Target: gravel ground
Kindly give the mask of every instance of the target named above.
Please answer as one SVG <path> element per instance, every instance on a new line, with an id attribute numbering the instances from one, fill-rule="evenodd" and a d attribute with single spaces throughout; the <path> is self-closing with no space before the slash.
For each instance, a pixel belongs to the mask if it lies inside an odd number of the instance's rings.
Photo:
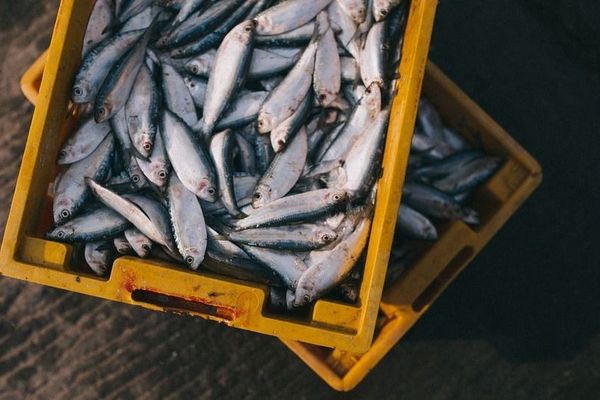
<path id="1" fill-rule="evenodd" d="M 596 26 L 583 24 L 598 7 L 591 1 L 583 2 L 565 14 L 566 0 L 544 6 L 542 1 L 507 0 L 502 2 L 455 0 L 440 3 L 430 57 L 541 162 L 546 177 L 542 186 L 413 329 L 351 394 L 336 394 L 276 339 L 227 328 L 211 322 L 148 311 L 0 277 L 0 399 L 41 398 L 304 398 L 503 399 L 596 399 L 600 393 L 599 247 L 593 241 L 600 219 L 597 209 L 600 196 L 595 186 L 598 170 L 600 83 L 598 68 Z M 58 1 L 0 1 L 0 226 L 4 225 L 33 109 L 22 96 L 18 84 L 20 75 L 48 45 Z"/>

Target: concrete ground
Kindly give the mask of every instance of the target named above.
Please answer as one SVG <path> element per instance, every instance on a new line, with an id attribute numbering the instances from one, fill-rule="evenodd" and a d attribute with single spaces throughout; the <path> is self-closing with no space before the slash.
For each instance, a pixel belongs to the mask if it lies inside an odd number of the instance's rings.
<path id="1" fill-rule="evenodd" d="M 600 396 L 600 247 L 596 242 L 600 224 L 598 178 L 600 155 L 600 87 L 597 24 L 589 25 L 590 11 L 598 11 L 592 2 L 549 2 L 516 0 L 496 1 L 443 0 L 440 4 L 430 57 L 542 163 L 545 179 L 541 187 L 409 333 L 351 394 L 336 394 L 276 339 L 228 328 L 207 321 L 154 312 L 3 278 L 0 282 L 0 399 L 41 398 L 306 398 L 501 399 L 591 399 Z M 33 109 L 21 95 L 18 86 L 19 76 L 48 45 L 58 1 L 0 0 L 0 224 L 5 221 Z"/>

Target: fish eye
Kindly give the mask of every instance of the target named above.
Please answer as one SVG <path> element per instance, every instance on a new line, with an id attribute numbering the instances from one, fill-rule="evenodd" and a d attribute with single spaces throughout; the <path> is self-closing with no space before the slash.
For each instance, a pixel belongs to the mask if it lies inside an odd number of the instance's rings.
<path id="1" fill-rule="evenodd" d="M 106 115 L 106 108 L 104 107 L 100 107 L 98 111 L 98 113 L 101 117 L 102 116 Z"/>
<path id="2" fill-rule="evenodd" d="M 150 251 L 151 250 L 149 245 L 148 244 L 144 244 L 141 246 L 143 250 L 148 251 Z"/>
<path id="3" fill-rule="evenodd" d="M 388 12 L 386 9 L 382 9 L 381 12 L 382 15 L 385 16 L 389 13 Z"/>
<path id="4" fill-rule="evenodd" d="M 147 151 L 149 151 L 152 147 L 151 143 L 147 142 L 146 141 L 143 145 L 143 149 Z"/>
<path id="5" fill-rule="evenodd" d="M 251 24 L 249 24 L 243 29 L 247 32 L 249 32 L 253 30 L 253 25 Z"/>
<path id="6" fill-rule="evenodd" d="M 187 256 L 185 259 L 186 264 L 191 265 L 194 263 L 194 258 L 191 256 Z"/>
<path id="7" fill-rule="evenodd" d="M 56 236 L 60 239 L 64 238 L 65 236 L 65 232 L 61 230 L 57 232 L 56 231 Z"/>
<path id="8" fill-rule="evenodd" d="M 286 140 L 280 139 L 279 139 L 277 143 L 278 143 L 279 146 L 284 146 L 286 142 L 284 141 Z"/>
<path id="9" fill-rule="evenodd" d="M 322 240 L 327 242 L 331 239 L 329 235 L 327 234 L 323 234 L 322 236 Z"/>
<path id="10" fill-rule="evenodd" d="M 133 175 L 131 178 L 134 183 L 138 183 L 140 181 L 140 177 L 137 175 Z"/>
<path id="11" fill-rule="evenodd" d="M 254 198 L 256 199 L 260 199 L 262 196 L 260 192 L 255 192 L 254 194 Z"/>
<path id="12" fill-rule="evenodd" d="M 210 187 L 207 189 L 207 193 L 210 195 L 214 195 L 216 192 L 216 191 L 214 187 Z"/>
<path id="13" fill-rule="evenodd" d="M 83 95 L 83 91 L 79 86 L 75 86 L 73 91 L 74 95 L 79 96 Z"/>
<path id="14" fill-rule="evenodd" d="M 70 211 L 65 209 L 63 209 L 62 211 L 61 209 L 60 216 L 63 218 L 68 218 L 70 215 Z"/>
<path id="15" fill-rule="evenodd" d="M 306 303 L 310 302 L 310 296 L 307 294 L 306 293 L 303 297 L 304 302 Z"/>
<path id="16" fill-rule="evenodd" d="M 66 156 L 67 154 L 65 150 L 60 150 L 58 155 L 60 156 L 58 157 L 62 157 L 61 158 Z"/>
<path id="17" fill-rule="evenodd" d="M 195 86 L 195 83 L 191 82 L 190 85 L 191 88 L 195 88 L 196 84 Z"/>
<path id="18" fill-rule="evenodd" d="M 200 71 L 199 70 L 198 66 L 194 65 L 192 65 L 191 68 L 190 67 L 192 73 L 196 74 Z"/>
<path id="19" fill-rule="evenodd" d="M 257 125 L 260 127 L 262 127 L 264 124 L 262 120 L 258 120 Z"/>
<path id="20" fill-rule="evenodd" d="M 161 179 L 165 179 L 167 175 L 166 171 L 162 170 L 160 172 L 159 170 L 158 177 Z"/>
<path id="21" fill-rule="evenodd" d="M 324 94 L 320 94 L 319 96 L 319 100 L 323 101 L 327 99 L 325 98 L 328 97 Z"/>
<path id="22" fill-rule="evenodd" d="M 341 199 L 341 195 L 339 194 L 334 194 L 333 196 L 333 200 L 335 200 L 336 201 Z"/>

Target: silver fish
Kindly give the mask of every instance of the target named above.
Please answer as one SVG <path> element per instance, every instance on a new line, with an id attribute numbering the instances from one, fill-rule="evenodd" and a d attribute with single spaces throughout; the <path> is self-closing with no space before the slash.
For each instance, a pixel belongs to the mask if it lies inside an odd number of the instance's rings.
<path id="1" fill-rule="evenodd" d="M 283 56 L 273 52 L 256 48 L 253 50 L 250 64 L 248 68 L 247 75 L 247 80 L 258 80 L 272 76 L 283 72 L 291 68 L 297 60 L 296 55 L 292 56 Z M 209 51 L 187 62 L 185 67 L 187 71 L 195 75 L 203 77 L 208 77 L 210 73 L 216 55 L 216 51 Z"/>
<path id="2" fill-rule="evenodd" d="M 300 277 L 306 269 L 306 266 L 301 258 L 293 253 L 265 248 L 241 245 L 244 250 L 252 257 L 270 268 L 278 274 L 286 286 L 290 288 L 295 288 Z"/>
<path id="3" fill-rule="evenodd" d="M 306 48 L 297 63 L 281 82 L 270 93 L 260 109 L 257 124 L 257 128 L 260 133 L 265 133 L 269 132 L 286 119 L 289 118 L 300 105 L 305 98 L 311 86 L 314 67 L 315 56 L 318 44 L 316 37 Z"/>
<path id="4" fill-rule="evenodd" d="M 315 23 L 311 21 L 305 24 L 287 32 L 275 35 L 262 36 L 258 35 L 254 38 L 257 45 L 274 46 L 289 46 L 291 47 L 305 44 L 309 42 L 314 33 L 315 27 Z"/>
<path id="5" fill-rule="evenodd" d="M 216 129 L 219 130 L 230 128 L 237 128 L 255 120 L 258 114 L 260 108 L 268 93 L 264 91 L 250 92 L 252 91 L 244 91 L 238 95 L 216 125 Z"/>
<path id="6" fill-rule="evenodd" d="M 328 254 L 325 260 L 308 265 L 308 269 L 303 273 L 298 282 L 295 294 L 294 306 L 297 307 L 307 304 L 331 290 L 334 286 L 340 282 L 348 275 L 360 256 L 368 241 L 368 236 L 370 228 L 370 218 L 363 218 L 358 224 L 352 233 L 348 234 L 331 250 L 327 252 Z"/>
<path id="7" fill-rule="evenodd" d="M 53 228 L 45 235 L 50 239 L 58 240 L 63 242 L 96 241 L 110 238 L 122 232 L 130 225 L 127 220 L 109 208 L 105 207 L 101 207 L 87 212 Z"/>
<path id="8" fill-rule="evenodd" d="M 325 151 L 320 159 L 321 161 L 344 160 L 348 152 L 361 133 L 367 128 L 380 112 L 381 102 L 381 92 L 378 84 L 371 84 L 359 102 L 354 108 L 344 126 L 335 139 Z"/>
<path id="9" fill-rule="evenodd" d="M 311 107 L 313 99 L 313 94 L 309 91 L 303 101 L 293 114 L 270 132 L 272 149 L 277 153 L 281 152 L 299 131 Z"/>
<path id="10" fill-rule="evenodd" d="M 460 206 L 452 197 L 442 192 L 435 188 L 422 184 L 411 182 L 406 182 L 403 191 L 403 201 L 411 207 L 424 214 L 432 217 L 444 219 L 460 219 L 469 224 L 475 224 L 479 223 L 479 218 L 477 212 L 469 208 Z"/>
<path id="11" fill-rule="evenodd" d="M 252 205 L 256 208 L 261 207 L 270 202 L 278 199 L 286 195 L 295 185 L 302 173 L 307 157 L 307 137 L 306 130 L 302 127 L 284 150 L 276 154 L 269 166 L 259 181 L 254 191 Z"/>
<path id="12" fill-rule="evenodd" d="M 107 135 L 102 142 L 94 151 L 90 156 L 74 163 L 69 165 L 55 185 L 53 207 L 54 222 L 60 224 L 74 216 L 83 206 L 89 195 L 89 190 L 86 185 L 84 179 L 86 177 L 92 177 L 99 180 L 105 180 L 110 167 L 113 155 L 114 141 L 112 135 Z"/>
<path id="13" fill-rule="evenodd" d="M 183 78 L 175 68 L 169 64 L 163 62 L 162 67 L 162 89 L 166 106 L 175 114 L 179 116 L 187 125 L 192 126 L 199 120 L 196 112 L 194 100 Z"/>
<path id="14" fill-rule="evenodd" d="M 139 230 L 154 241 L 167 247 L 172 239 L 165 237 L 164 222 L 162 217 L 156 217 L 162 213 L 157 212 L 152 215 L 147 215 L 147 210 L 143 210 L 138 204 L 103 187 L 91 179 L 87 178 L 86 183 L 97 198 L 103 203 L 121 215 L 133 224 Z M 153 202 L 154 208 L 161 206 L 157 203 Z M 139 203 L 141 195 L 135 198 Z M 167 227 L 168 225 L 168 216 L 167 218 Z M 152 217 L 155 217 L 153 221 Z"/>
<path id="15" fill-rule="evenodd" d="M 282 250 L 303 252 L 320 248 L 336 240 L 337 236 L 336 232 L 326 226 L 315 224 L 299 224 L 288 226 L 252 229 L 231 232 L 226 236 L 231 241 L 252 246 L 264 247 Z"/>
<path id="16" fill-rule="evenodd" d="M 237 204 L 233 186 L 233 165 L 232 149 L 234 145 L 235 135 L 229 128 L 214 135 L 210 143 L 210 153 L 214 162 L 217 174 L 220 198 L 230 214 L 238 219 L 243 216 L 239 209 Z"/>
<path id="17" fill-rule="evenodd" d="M 133 249 L 137 256 L 144 258 L 148 257 L 151 251 L 153 244 L 151 240 L 137 229 L 135 228 L 129 228 L 124 233 L 125 237 L 131 249 Z"/>
<path id="18" fill-rule="evenodd" d="M 315 57 L 315 61 L 313 85 L 319 103 L 324 107 L 329 106 L 339 94 L 341 86 L 341 64 L 339 55 L 337 49 L 337 44 L 332 30 L 329 23 L 328 15 L 326 11 L 321 11 L 317 17 L 317 25 L 320 36 Z"/>
<path id="19" fill-rule="evenodd" d="M 104 241 L 100 241 L 98 242 L 89 242 L 85 244 L 84 255 L 85 261 L 95 274 L 99 276 L 104 276 L 107 274 L 112 258 L 113 253 L 111 243 Z"/>
<path id="20" fill-rule="evenodd" d="M 344 169 L 347 180 L 342 187 L 352 195 L 359 197 L 367 193 L 373 182 L 379 176 L 375 176 L 379 168 L 382 156 L 384 142 L 389 114 L 389 110 L 385 110 L 380 112 L 374 121 L 367 128 L 356 141 L 350 150 L 345 160 Z"/>
<path id="21" fill-rule="evenodd" d="M 241 170 L 253 176 L 256 172 L 256 158 L 254 148 L 252 144 L 242 135 L 236 132 L 235 139 L 238 151 L 237 155 L 237 159 Z"/>
<path id="22" fill-rule="evenodd" d="M 380 87 L 384 87 L 385 77 L 385 39 L 386 29 L 385 22 L 377 22 L 372 26 L 367 35 L 364 47 L 361 52 L 360 63 L 360 71 L 362 80 L 365 87 L 369 87 L 373 83 L 377 83 Z"/>
<path id="23" fill-rule="evenodd" d="M 107 123 L 97 123 L 92 119 L 88 119 L 66 140 L 59 152 L 57 162 L 61 165 L 71 164 L 87 157 L 93 152 L 110 132 L 110 125 Z"/>
<path id="24" fill-rule="evenodd" d="M 143 63 L 147 45 L 153 30 L 151 26 L 135 44 L 131 50 L 125 55 L 111 68 L 103 82 L 98 92 L 94 106 L 94 117 L 97 122 L 105 121 L 109 119 L 124 106 L 128 99 Z"/>
<path id="25" fill-rule="evenodd" d="M 137 163 L 148 180 L 158 187 L 161 188 L 165 186 L 169 177 L 170 165 L 165 148 L 161 133 L 159 131 L 155 138 L 151 154 L 148 159 L 138 158 Z"/>
<path id="26" fill-rule="evenodd" d="M 317 14 L 331 2 L 331 0 L 317 0 L 307 1 L 285 0 L 272 7 L 269 8 L 256 16 L 257 25 L 256 29 L 257 35 L 275 35 L 288 32 L 301 26 L 312 20 Z"/>
<path id="27" fill-rule="evenodd" d="M 125 106 L 125 113 L 128 129 L 129 136 L 134 147 L 143 157 L 147 158 L 151 155 L 158 127 L 158 110 L 159 94 L 157 86 L 151 75 L 150 71 L 145 64 L 139 70 L 137 77 L 130 95 Z"/>
<path id="28" fill-rule="evenodd" d="M 167 110 L 163 110 L 161 121 L 161 131 L 168 156 L 174 170 L 185 187 L 202 199 L 213 203 L 218 198 L 217 180 L 210 156 L 202 143 L 195 139 L 189 127 L 177 116 Z"/>
<path id="29" fill-rule="evenodd" d="M 415 210 L 404 204 L 401 204 L 397 213 L 396 232 L 413 239 L 428 240 L 436 240 L 438 237 L 437 231 L 434 225 L 423 215 Z"/>
<path id="30" fill-rule="evenodd" d="M 144 33 L 144 30 L 139 30 L 119 34 L 107 39 L 89 51 L 84 58 L 80 67 L 75 77 L 71 95 L 73 102 L 79 104 L 89 103 L 93 101 L 108 73 L 111 68 L 131 47 Z"/>
<path id="31" fill-rule="evenodd" d="M 113 24 L 114 16 L 114 8 L 111 0 L 97 0 L 95 4 L 89 19 L 84 37 L 82 51 L 82 56 L 86 55 L 88 51 L 109 36 L 111 33 L 109 28 Z"/>
<path id="32" fill-rule="evenodd" d="M 196 270 L 200 265 L 204 259 L 207 245 L 207 234 L 203 211 L 195 194 L 187 190 L 175 174 L 173 174 L 170 179 L 168 188 L 169 210 L 177 247 L 183 257 L 184 261 L 191 269 Z"/>
<path id="33" fill-rule="evenodd" d="M 453 195 L 468 191 L 488 180 L 501 164 L 502 160 L 497 157 L 482 157 L 465 164 L 459 169 L 457 169 L 445 177 L 433 182 L 433 186 L 446 193 Z"/>
<path id="34" fill-rule="evenodd" d="M 288 223 L 304 221 L 317 218 L 330 213 L 341 207 L 348 200 L 348 194 L 344 191 L 332 189 L 323 189 L 287 196 L 271 202 L 258 209 L 249 216 L 236 222 L 235 226 L 237 230 L 266 226 L 279 225 Z"/>
<path id="35" fill-rule="evenodd" d="M 337 1 L 333 1 L 329 6 L 327 10 L 328 12 L 331 25 L 336 33 L 337 40 L 348 52 L 355 60 L 359 61 L 360 57 L 360 45 L 357 39 L 357 27 L 351 17 L 346 14 Z"/>
<path id="36" fill-rule="evenodd" d="M 115 136 L 118 140 L 123 154 L 129 152 L 131 145 L 131 141 L 129 135 L 126 116 L 124 107 L 110 119 L 110 126 Z"/>
<path id="37" fill-rule="evenodd" d="M 226 35 L 217 52 L 210 74 L 204 104 L 202 124 L 202 131 L 205 137 L 210 137 L 218 119 L 234 95 L 240 88 L 246 74 L 252 52 L 252 41 L 256 24 L 254 21 L 244 21 L 236 26 L 231 32 Z"/>

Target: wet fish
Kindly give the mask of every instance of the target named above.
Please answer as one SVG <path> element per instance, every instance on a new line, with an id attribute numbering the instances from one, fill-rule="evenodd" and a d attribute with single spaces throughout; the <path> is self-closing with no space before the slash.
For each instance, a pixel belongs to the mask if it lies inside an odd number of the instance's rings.
<path id="1" fill-rule="evenodd" d="M 58 225 L 49 231 L 46 236 L 51 239 L 72 243 L 77 242 L 99 241 L 110 238 L 119 234 L 129 227 L 130 223 L 124 218 L 109 208 L 103 206 L 77 216 L 61 225 Z"/>
<path id="2" fill-rule="evenodd" d="M 242 84 L 246 74 L 252 52 L 252 41 L 256 24 L 254 21 L 244 21 L 235 27 L 223 40 L 216 54 L 209 78 L 204 104 L 202 124 L 202 132 L 206 139 L 210 137 L 218 119 Z"/>
<path id="3" fill-rule="evenodd" d="M 396 226 L 396 231 L 407 237 L 422 240 L 436 240 L 438 237 L 437 231 L 432 222 L 428 220 L 425 216 L 415 210 L 404 204 L 401 204 L 398 211 Z"/>
<path id="4" fill-rule="evenodd" d="M 254 191 L 252 203 L 253 207 L 257 208 L 286 195 L 294 186 L 300 177 L 304 168 L 307 156 L 307 137 L 305 128 L 301 128 L 284 150 L 276 154 L 269 166 L 259 181 Z"/>
<path id="5" fill-rule="evenodd" d="M 233 186 L 233 163 L 232 150 L 235 143 L 235 134 L 229 128 L 214 135 L 210 144 L 210 153 L 214 162 L 217 174 L 219 191 L 219 195 L 224 205 L 230 214 L 236 218 L 241 218 L 243 215 L 238 207 Z"/>
<path id="6" fill-rule="evenodd" d="M 256 29 L 257 35 L 276 35 L 288 32 L 301 26 L 312 20 L 315 16 L 331 2 L 331 0 L 319 0 L 307 1 L 285 0 L 272 7 L 269 8 L 256 16 L 257 25 Z"/>
<path id="7" fill-rule="evenodd" d="M 59 152 L 57 162 L 62 165 L 71 164 L 85 158 L 91 154 L 100 144 L 109 133 L 111 129 L 109 123 L 97 123 L 92 119 L 88 119 L 66 140 Z"/>
<path id="8" fill-rule="evenodd" d="M 170 179 L 168 188 L 169 212 L 177 247 L 185 262 L 191 269 L 196 270 L 200 265 L 204 259 L 207 245 L 207 234 L 203 211 L 195 194 L 187 190 L 175 174 L 173 174 Z"/>
<path id="9" fill-rule="evenodd" d="M 112 259 L 112 253 L 113 255 L 112 247 L 107 241 L 100 241 L 98 242 L 89 242 L 85 244 L 84 255 L 85 261 L 95 274 L 99 276 L 105 276 L 108 272 Z"/>
<path id="10" fill-rule="evenodd" d="M 124 234 L 128 244 L 134 251 L 138 257 L 145 258 L 149 256 L 153 246 L 153 244 L 151 240 L 137 229 L 135 228 L 130 228 L 125 231 Z"/>

